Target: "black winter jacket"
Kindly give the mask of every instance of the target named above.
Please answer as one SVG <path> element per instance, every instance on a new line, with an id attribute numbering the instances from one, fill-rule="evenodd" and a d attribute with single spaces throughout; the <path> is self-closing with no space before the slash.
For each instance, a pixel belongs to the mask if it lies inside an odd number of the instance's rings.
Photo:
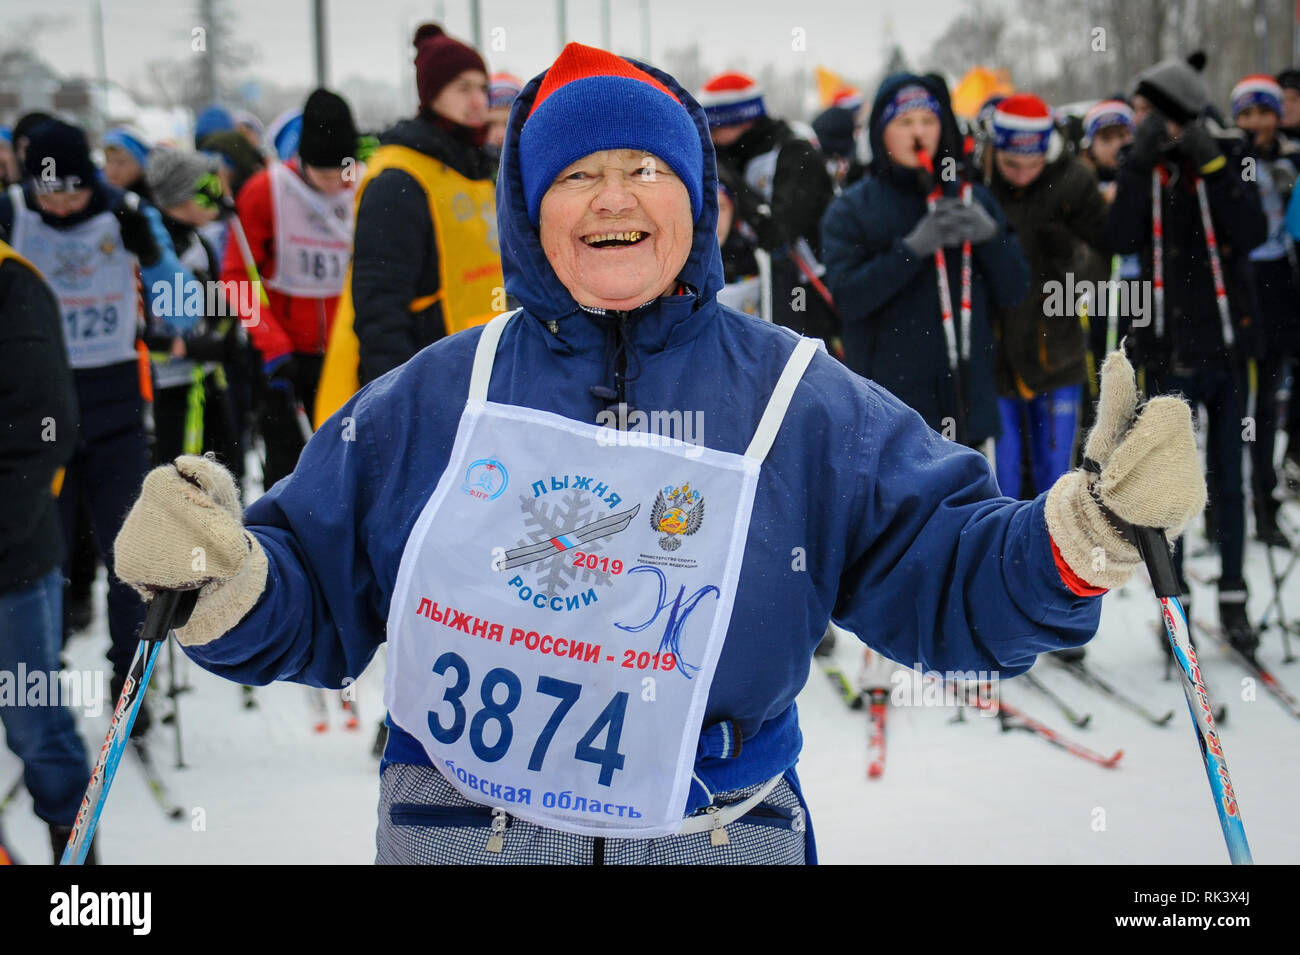
<path id="1" fill-rule="evenodd" d="M 445 336 L 441 301 L 412 314 L 409 302 L 439 292 L 439 254 L 424 190 L 408 173 L 388 168 L 367 184 L 358 211 L 354 239 L 351 288 L 354 311 L 354 328 L 360 345 L 360 381 L 363 385 L 405 362 L 421 349 Z M 469 179 L 491 179 L 492 162 L 484 151 L 448 132 L 423 116 L 400 122 L 380 136 L 381 145 L 401 145 L 433 157 Z"/>
<path id="2" fill-rule="evenodd" d="M 1190 368 L 1206 362 L 1219 363 L 1227 356 L 1196 188 L 1196 169 L 1179 152 L 1170 150 L 1159 163 L 1167 179 L 1161 191 L 1163 228 L 1164 320 L 1160 330 L 1154 314 L 1131 322 L 1138 360 L 1159 372 L 1175 365 Z M 1226 163 L 1203 178 L 1212 222 L 1217 237 L 1238 357 L 1256 357 L 1261 343 L 1251 311 L 1247 267 L 1248 253 L 1267 239 L 1267 225 L 1255 184 L 1242 176 L 1248 148 L 1242 136 L 1212 127 Z M 1152 281 L 1152 168 L 1134 162 L 1131 145 L 1121 153 L 1116 197 L 1107 220 L 1105 240 L 1112 252 L 1140 254 L 1143 280 Z"/>
<path id="3" fill-rule="evenodd" d="M 751 228 L 759 247 L 772 253 L 772 297 L 775 322 L 807 335 L 829 339 L 838 335 L 838 320 L 817 289 L 805 277 L 789 252 L 796 240 L 805 239 L 815 256 L 821 257 L 819 222 L 835 192 L 821 152 L 811 143 L 797 136 L 785 123 L 765 116 L 758 119 L 734 144 L 716 149 L 719 175 L 735 193 L 736 219 Z M 806 263 L 816 271 L 816 263 Z"/>
<path id="4" fill-rule="evenodd" d="M 1064 154 L 1047 165 L 1035 181 L 1022 190 L 1007 183 L 994 166 L 990 188 L 1018 237 L 1031 269 L 1029 292 L 1018 305 L 997 311 L 998 341 L 997 390 L 1004 397 L 1023 397 L 1016 379 L 1032 392 L 1039 393 L 1086 381 L 1085 343 L 1082 325 L 1075 310 L 1077 294 L 1066 303 L 1066 291 L 1071 288 L 1070 275 L 1077 281 L 1085 278 L 1089 248 L 1101 254 L 1107 209 L 1094 174 L 1079 160 Z M 1054 303 L 1065 304 L 1064 314 L 1051 314 Z"/>
<path id="5" fill-rule="evenodd" d="M 78 405 L 66 352 L 60 311 L 55 296 L 40 276 L 22 263 L 9 259 L 0 264 L 0 352 L 7 368 L 0 378 L 0 593 L 23 586 L 63 564 L 63 539 L 51 483 L 57 471 L 71 457 L 77 441 Z"/>
<path id="6" fill-rule="evenodd" d="M 929 88 L 946 110 L 947 92 L 940 81 L 898 74 L 882 83 L 870 119 L 872 162 L 870 176 L 845 190 L 829 207 L 822 224 L 827 277 L 842 317 L 845 360 L 852 370 L 882 385 L 920 414 L 933 429 L 952 436 L 958 416 L 957 396 L 949 367 L 933 256 L 917 257 L 901 241 L 926 213 L 927 182 L 916 171 L 889 162 L 880 131 L 879 115 L 904 83 L 918 83 Z M 972 445 L 999 434 L 1000 427 L 994 380 L 995 343 L 989 309 L 1013 305 L 1024 296 L 1029 282 L 1028 264 L 996 201 L 983 186 L 974 185 L 972 195 L 1002 227 L 996 237 L 972 249 L 970 356 L 964 383 L 967 430 L 961 437 Z M 945 169 L 945 159 L 959 160 L 960 148 L 955 124 L 949 114 L 940 143 L 936 168 Z M 960 248 L 947 249 L 948 280 L 954 311 L 960 307 Z M 956 196 L 960 186 L 956 182 L 945 184 L 945 193 Z"/>

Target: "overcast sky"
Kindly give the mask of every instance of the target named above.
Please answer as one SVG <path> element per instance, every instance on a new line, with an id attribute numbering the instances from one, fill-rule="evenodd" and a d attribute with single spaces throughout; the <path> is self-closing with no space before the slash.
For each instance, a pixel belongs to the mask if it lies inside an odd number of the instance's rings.
<path id="1" fill-rule="evenodd" d="M 708 66 L 820 64 L 839 72 L 871 76 L 882 66 L 890 30 L 911 59 L 923 54 L 967 2 L 961 0 L 650 0 L 652 62 L 666 51 L 699 42 Z M 416 24 L 441 16 L 448 33 L 467 40 L 472 36 L 468 0 L 328 0 L 330 79 L 334 84 L 355 74 L 390 84 L 411 82 L 413 49 L 409 43 Z M 108 79 L 121 83 L 142 77 L 141 65 L 151 60 L 189 57 L 192 28 L 198 25 L 195 0 L 102 0 Z M 248 71 L 278 84 L 309 85 L 313 68 L 310 0 L 225 0 L 234 14 L 235 39 L 253 45 L 258 57 Z M 513 71 L 526 79 L 545 68 L 558 51 L 555 0 L 481 0 L 482 35 L 489 68 Z M 2 0 L 0 27 L 11 41 L 13 27 L 41 15 L 55 21 L 36 37 L 35 51 L 62 73 L 94 75 L 91 0 Z M 613 48 L 636 56 L 643 51 L 639 0 L 610 0 Z M 568 39 L 601 44 L 601 0 L 567 0 Z M 795 29 L 803 30 L 804 50 L 791 49 Z M 493 39 L 505 49 L 492 50 Z"/>

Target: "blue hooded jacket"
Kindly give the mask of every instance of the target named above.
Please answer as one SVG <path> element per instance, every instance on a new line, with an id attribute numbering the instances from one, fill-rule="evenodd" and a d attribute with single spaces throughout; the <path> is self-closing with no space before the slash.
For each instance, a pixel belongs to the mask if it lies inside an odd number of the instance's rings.
<path id="1" fill-rule="evenodd" d="M 926 213 L 926 195 L 915 171 L 891 162 L 884 147 L 881 118 L 885 108 L 904 85 L 923 85 L 941 105 L 943 129 L 934 168 L 942 170 L 946 161 L 961 164 L 959 135 L 949 108 L 946 86 L 936 78 L 897 74 L 887 78 L 878 90 L 868 123 L 872 158 L 869 175 L 844 191 L 828 208 L 822 220 L 823 257 L 828 282 L 840 313 L 846 362 L 854 371 L 887 388 L 937 430 L 943 430 L 944 417 L 957 420 L 954 386 L 949 367 L 933 256 L 918 257 L 902 241 Z M 972 445 L 999 434 L 1000 423 L 994 377 L 995 343 L 992 308 L 1013 306 L 1025 296 L 1031 282 L 1028 264 L 995 198 L 979 183 L 972 187 L 972 197 L 998 222 L 999 234 L 972 249 L 970 357 L 964 385 L 968 411 L 965 440 Z M 953 247 L 946 254 L 951 301 L 956 312 L 961 302 L 961 249 Z M 960 188 L 958 182 L 943 182 L 945 195 L 956 196 Z"/>
<path id="2" fill-rule="evenodd" d="M 936 669 L 1024 671 L 1039 652 L 1082 644 L 1097 630 L 1101 600 L 1076 596 L 1063 584 L 1051 552 L 1042 499 L 1022 503 L 1002 497 L 983 456 L 943 439 L 892 395 L 818 352 L 800 383 L 760 476 L 732 618 L 708 701 L 704 727 L 726 722 L 741 732 L 741 752 L 726 759 L 702 736 L 690 807 L 708 804 L 707 794 L 759 783 L 794 766 L 801 745 L 794 705 L 830 617 L 894 660 Z M 282 679 L 335 689 L 361 672 L 382 640 L 401 555 L 414 524 L 445 469 L 463 408 L 479 328 L 444 338 L 364 388 L 314 434 L 295 471 L 247 509 L 246 525 L 264 548 L 270 565 L 264 594 L 237 627 L 208 644 L 186 650 L 205 669 L 251 685 Z M 723 277 L 715 231 L 717 181 L 707 122 L 699 104 L 667 74 L 643 66 L 674 91 L 692 116 L 705 154 L 704 205 L 680 279 L 689 291 L 658 299 L 626 316 L 627 400 L 637 408 L 702 410 L 704 445 L 743 454 L 796 339 L 791 333 L 716 304 Z M 606 406 L 590 386 L 611 386 L 616 322 L 580 309 L 550 267 L 526 212 L 516 146 L 541 76 L 522 92 L 510 115 L 498 185 L 499 232 L 507 289 L 523 307 L 501 340 L 487 398 L 593 423 Z M 384 762 L 430 763 L 414 737 L 393 726 Z"/>

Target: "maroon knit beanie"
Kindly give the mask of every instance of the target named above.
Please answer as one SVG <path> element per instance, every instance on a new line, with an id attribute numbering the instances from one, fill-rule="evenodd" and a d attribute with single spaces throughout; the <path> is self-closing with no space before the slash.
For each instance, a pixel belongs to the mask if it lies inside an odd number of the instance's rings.
<path id="1" fill-rule="evenodd" d="M 421 109 L 426 109 L 445 87 L 466 70 L 478 70 L 487 73 L 487 68 L 481 56 L 471 47 L 446 35 L 437 24 L 428 23 L 419 27 L 413 39 L 417 52 L 414 62 L 417 70 L 417 87 Z"/>

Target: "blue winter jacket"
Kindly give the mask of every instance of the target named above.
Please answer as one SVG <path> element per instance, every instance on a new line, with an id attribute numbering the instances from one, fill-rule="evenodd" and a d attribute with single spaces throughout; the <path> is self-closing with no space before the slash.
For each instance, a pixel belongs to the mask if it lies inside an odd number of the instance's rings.
<path id="1" fill-rule="evenodd" d="M 714 792 L 755 784 L 793 766 L 801 747 L 794 706 L 830 617 L 894 660 L 939 669 L 1024 671 L 1039 652 L 1082 644 L 1096 631 L 1101 600 L 1074 595 L 1062 582 L 1051 551 L 1042 502 L 1003 499 L 983 456 L 943 439 L 892 395 L 819 352 L 796 390 L 788 415 L 762 468 L 733 614 L 709 698 L 704 727 L 729 721 L 744 738 L 740 755 L 725 759 L 703 741 L 696 767 L 698 779 Z M 360 391 L 313 436 L 293 473 L 247 509 L 246 522 L 270 560 L 265 592 L 247 616 L 229 633 L 187 653 L 210 671 L 250 685 L 283 679 L 334 689 L 361 672 L 382 640 L 401 555 L 412 527 L 446 466 L 464 404 L 478 328 L 440 340 Z M 702 410 L 704 445 L 743 454 L 795 340 L 791 333 L 716 304 L 723 277 L 715 234 L 716 182 L 713 152 L 703 111 L 668 75 L 653 71 L 691 110 L 705 155 L 705 201 L 681 280 L 690 291 L 654 301 L 628 318 L 628 401 L 640 410 Z M 590 388 L 612 385 L 614 324 L 580 309 L 552 271 L 527 217 L 516 148 L 540 76 L 526 87 L 511 113 L 498 185 L 498 223 L 507 289 L 525 309 L 504 331 L 489 389 L 488 400 L 540 409 L 592 424 L 607 405 Z M 429 764 L 414 737 L 393 726 L 384 760 Z M 696 786 L 691 806 L 708 802 Z"/>

